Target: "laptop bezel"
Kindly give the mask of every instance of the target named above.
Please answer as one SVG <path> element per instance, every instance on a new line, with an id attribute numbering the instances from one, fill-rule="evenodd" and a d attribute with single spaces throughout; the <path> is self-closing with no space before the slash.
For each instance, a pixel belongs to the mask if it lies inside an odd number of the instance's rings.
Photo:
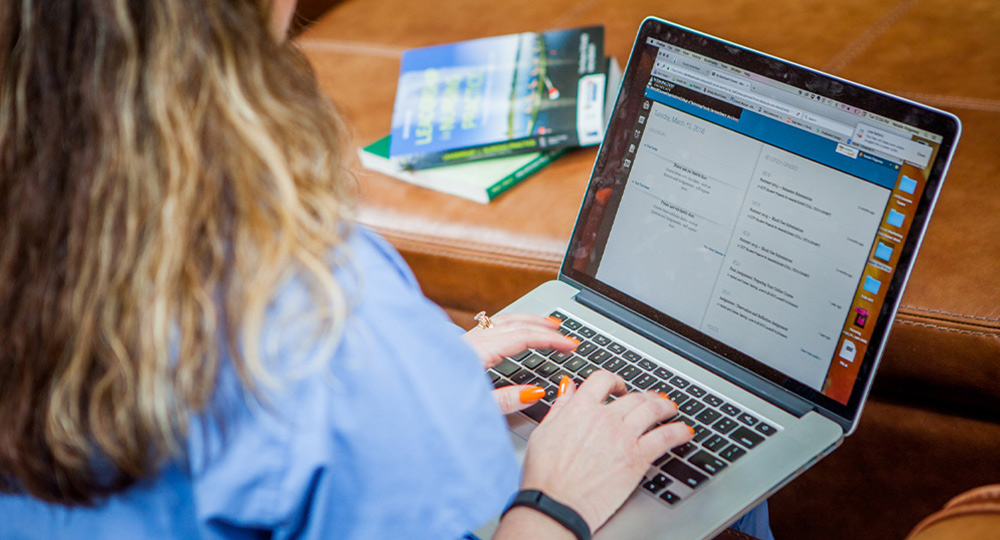
<path id="1" fill-rule="evenodd" d="M 649 16 L 641 25 L 627 63 L 606 135 L 600 147 L 570 241 L 559 272 L 559 279 L 577 287 L 590 302 L 622 315 L 635 314 L 626 325 L 666 347 L 766 398 L 800 413 L 798 404 L 803 402 L 842 425 L 848 434 L 854 429 L 870 389 L 907 281 L 960 135 L 961 123 L 954 115 L 827 74 L 688 28 Z M 613 174 L 621 175 L 621 153 L 615 151 L 615 134 L 627 136 L 628 119 L 622 113 L 633 100 L 641 101 L 649 73 L 640 71 L 639 63 L 649 37 L 688 49 L 793 86 L 939 134 L 943 138 L 904 246 L 904 255 L 898 262 L 881 309 L 875 320 L 875 328 L 848 402 L 842 404 L 762 363 L 717 342 L 706 347 L 710 339 L 700 340 L 691 337 L 698 332 L 573 267 L 574 256 L 582 244 L 590 212 L 600 189 L 615 185 Z"/>

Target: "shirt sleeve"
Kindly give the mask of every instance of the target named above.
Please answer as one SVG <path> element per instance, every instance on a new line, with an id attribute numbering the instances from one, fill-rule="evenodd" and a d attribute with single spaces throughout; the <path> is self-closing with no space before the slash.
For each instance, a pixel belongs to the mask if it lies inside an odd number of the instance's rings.
<path id="1" fill-rule="evenodd" d="M 268 531 L 276 538 L 388 538 L 429 539 L 456 538 L 495 517 L 518 487 L 519 473 L 506 426 L 489 392 L 490 387 L 478 359 L 442 311 L 422 296 L 410 271 L 397 253 L 373 232 L 357 229 L 348 247 L 353 270 L 338 271 L 337 277 L 351 300 L 350 315 L 334 348 L 317 337 L 318 319 L 306 287 L 295 280 L 282 289 L 268 314 L 262 342 L 266 361 L 275 361 L 283 375 L 281 387 L 266 389 L 260 403 L 246 399 L 232 373 L 223 373 L 217 398 L 222 421 L 201 420 L 192 425 L 189 454 L 199 519 L 208 537 L 229 537 L 233 531 Z"/>

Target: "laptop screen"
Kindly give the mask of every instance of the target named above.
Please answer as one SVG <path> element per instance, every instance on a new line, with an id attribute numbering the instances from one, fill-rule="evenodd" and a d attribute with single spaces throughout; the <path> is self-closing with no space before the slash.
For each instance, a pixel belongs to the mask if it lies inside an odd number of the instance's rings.
<path id="1" fill-rule="evenodd" d="M 952 117 L 650 18 L 642 26 L 563 268 L 566 276 L 731 361 L 737 363 L 845 417 L 852 417 L 881 350 L 959 128 Z"/>

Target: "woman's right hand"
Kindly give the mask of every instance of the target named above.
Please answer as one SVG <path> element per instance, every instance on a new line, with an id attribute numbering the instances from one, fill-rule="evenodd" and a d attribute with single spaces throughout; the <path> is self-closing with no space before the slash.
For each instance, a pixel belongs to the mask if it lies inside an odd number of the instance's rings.
<path id="1" fill-rule="evenodd" d="M 693 431 L 685 424 L 678 422 L 663 425 L 650 430 L 652 426 L 677 414 L 676 404 L 661 394 L 649 392 L 635 392 L 625 395 L 626 384 L 619 376 L 600 370 L 593 373 L 578 389 L 567 378 L 564 392 L 554 403 L 550 411 L 529 438 L 524 465 L 522 489 L 536 489 L 577 511 L 594 532 L 605 523 L 634 490 L 653 461 L 671 449 L 693 439 Z M 608 404 L 603 403 L 610 394 L 623 396 Z"/>

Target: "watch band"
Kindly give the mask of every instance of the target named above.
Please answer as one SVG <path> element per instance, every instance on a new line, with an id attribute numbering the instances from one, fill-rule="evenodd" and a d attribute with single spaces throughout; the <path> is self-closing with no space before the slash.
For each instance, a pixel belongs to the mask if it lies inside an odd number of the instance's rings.
<path id="1" fill-rule="evenodd" d="M 524 506 L 535 510 L 551 518 L 575 535 L 578 540 L 591 540 L 591 532 L 587 524 L 578 513 L 571 508 L 556 501 L 538 490 L 520 490 L 504 512 L 504 515 L 513 508 L 519 506 Z"/>

